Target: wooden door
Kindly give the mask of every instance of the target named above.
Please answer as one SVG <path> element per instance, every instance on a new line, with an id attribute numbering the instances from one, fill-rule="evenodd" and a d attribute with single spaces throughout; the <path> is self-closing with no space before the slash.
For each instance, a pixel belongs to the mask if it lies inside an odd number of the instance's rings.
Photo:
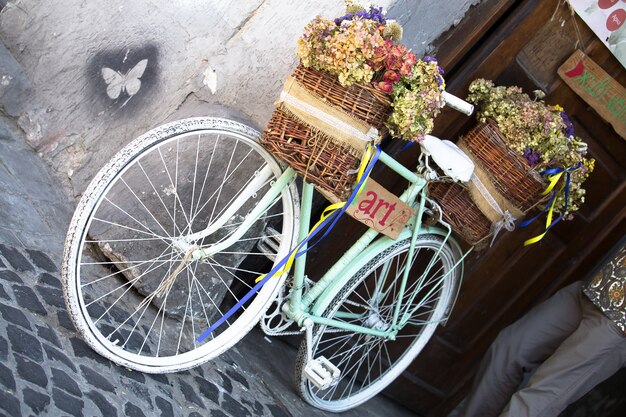
<path id="1" fill-rule="evenodd" d="M 585 278 L 603 256 L 626 232 L 626 142 L 583 101 L 560 80 L 556 70 L 575 50 L 577 37 L 582 41 L 582 47 L 589 56 L 622 85 L 626 87 L 626 72 L 581 20 L 572 16 L 563 0 L 485 0 L 473 8 L 460 25 L 440 39 L 436 56 L 446 72 L 447 90 L 464 98 L 470 81 L 480 77 L 490 79 L 501 85 L 519 85 L 528 93 L 541 88 L 546 94 L 546 103 L 563 105 L 573 121 L 577 134 L 588 142 L 592 157 L 596 159 L 595 171 L 587 183 L 587 202 L 574 221 L 560 223 L 538 244 L 524 249 L 522 241 L 540 233 L 540 224 L 504 235 L 488 250 L 470 255 L 459 299 L 446 326 L 440 327 L 421 355 L 384 393 L 423 416 L 445 416 L 466 394 L 480 359 L 499 331 L 569 282 Z M 349 218 L 334 229 L 332 239 L 328 239 L 311 251 L 308 273 L 314 278 L 337 258 L 364 229 Z M 476 120 L 448 110 L 438 118 L 435 135 L 453 140 L 468 130 Z M 418 148 L 414 146 L 397 157 L 408 167 L 416 167 Z M 390 189 L 402 187 L 382 168 L 374 177 Z M 387 145 L 385 150 L 392 154 L 404 145 L 400 140 Z"/>
<path id="2" fill-rule="evenodd" d="M 581 49 L 622 85 L 626 87 L 626 71 L 580 19 L 573 16 L 564 1 L 553 0 L 503 1 L 485 0 L 467 16 L 459 27 L 441 39 L 438 57 L 447 71 L 448 90 L 462 97 L 466 95 L 469 83 L 476 78 L 493 79 L 498 85 L 519 85 L 528 93 L 541 88 L 546 94 L 546 103 L 563 105 L 573 121 L 577 134 L 588 142 L 591 156 L 596 159 L 595 171 L 587 183 L 587 202 L 574 221 L 560 223 L 538 244 L 525 248 L 521 245 L 524 240 L 540 233 L 540 224 L 502 236 L 492 247 L 485 251 L 471 254 L 459 299 L 447 325 L 439 329 L 434 338 L 423 353 L 394 385 L 387 390 L 388 394 L 424 416 L 445 416 L 465 395 L 482 355 L 500 330 L 560 288 L 575 280 L 584 279 L 608 250 L 626 233 L 626 142 L 558 77 L 557 68 L 575 51 L 577 38 Z M 447 111 L 439 120 L 437 133 L 441 137 L 454 139 L 470 128 L 474 120 Z M 417 155 L 409 152 L 404 158 L 410 163 Z"/>

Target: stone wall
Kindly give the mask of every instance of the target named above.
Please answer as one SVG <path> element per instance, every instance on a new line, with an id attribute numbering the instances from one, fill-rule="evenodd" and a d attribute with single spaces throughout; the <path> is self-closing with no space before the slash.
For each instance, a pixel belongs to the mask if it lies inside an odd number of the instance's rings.
<path id="1" fill-rule="evenodd" d="M 119 149 L 137 135 L 165 121 L 188 115 L 209 115 L 236 116 L 259 128 L 269 120 L 273 103 L 285 76 L 296 66 L 295 45 L 304 25 L 317 14 L 331 17 L 344 11 L 342 0 L 299 1 L 281 0 L 146 0 L 95 2 L 64 0 L 56 2 L 40 2 L 36 0 L 7 1 L 0 13 L 0 37 L 8 50 L 0 53 L 0 95 L 3 112 L 17 119 L 30 144 L 49 163 L 65 190 L 73 196 L 79 196 L 94 173 Z M 438 35 L 460 20 L 474 0 L 425 1 L 383 0 L 381 4 L 405 26 L 405 43 L 420 56 Z"/>

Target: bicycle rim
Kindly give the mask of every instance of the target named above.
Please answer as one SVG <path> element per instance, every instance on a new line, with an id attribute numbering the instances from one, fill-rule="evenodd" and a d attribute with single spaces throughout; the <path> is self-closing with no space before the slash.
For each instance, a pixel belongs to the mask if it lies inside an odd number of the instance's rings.
<path id="1" fill-rule="evenodd" d="M 221 219 L 223 224 L 207 237 L 185 243 L 201 246 L 223 241 L 233 232 L 282 172 L 280 166 L 256 141 L 257 132 L 235 122 L 206 118 L 175 122 L 153 130 L 129 144 L 97 175 L 80 202 L 69 231 L 64 262 L 64 282 L 66 301 L 73 321 L 87 342 L 99 353 L 120 364 L 145 372 L 165 372 L 186 369 L 215 357 L 238 341 L 257 321 L 282 283 L 280 279 L 272 280 L 238 312 L 202 343 L 197 343 L 197 337 L 228 310 L 254 283 L 255 278 L 271 269 L 272 264 L 258 247 L 259 238 L 270 226 L 283 235 L 273 254 L 277 260 L 286 254 L 295 237 L 296 217 L 295 188 L 292 183 L 236 244 L 202 262 L 189 259 L 190 250 L 180 248 L 181 237 L 188 236 Z M 241 192 L 266 166 L 271 168 L 271 175 L 248 200 L 225 221 L 223 215 Z"/>
<path id="2" fill-rule="evenodd" d="M 341 379 L 337 385 L 325 390 L 320 390 L 304 377 L 303 371 L 306 360 L 306 347 L 304 341 L 300 349 L 297 367 L 300 392 L 307 402 L 321 409 L 333 412 L 345 411 L 363 403 L 381 391 L 406 369 L 422 350 L 447 312 L 453 299 L 458 283 L 458 269 L 453 269 L 458 258 L 451 248 L 438 237 L 427 235 L 418 238 L 415 256 L 403 301 L 402 313 L 412 310 L 411 318 L 399 332 L 395 341 L 318 325 L 313 330 L 313 359 L 323 355 L 341 370 Z M 377 255 L 355 274 L 334 299 L 324 313 L 324 317 L 330 317 L 366 327 L 385 330 L 391 324 L 397 301 L 402 273 L 406 265 L 406 255 L 410 243 L 408 239 L 396 243 Z M 413 295 L 417 295 L 412 303 L 408 304 Z"/>

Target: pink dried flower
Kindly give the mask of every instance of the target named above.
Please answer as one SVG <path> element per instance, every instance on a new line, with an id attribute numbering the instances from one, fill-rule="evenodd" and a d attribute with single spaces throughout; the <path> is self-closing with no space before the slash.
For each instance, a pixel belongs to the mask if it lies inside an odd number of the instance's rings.
<path id="1" fill-rule="evenodd" d="M 415 54 L 413 52 L 409 52 L 405 54 L 404 59 L 405 63 L 409 63 L 411 65 L 415 65 L 416 61 L 417 63 L 417 58 Z"/>
<path id="2" fill-rule="evenodd" d="M 400 75 L 396 72 L 391 70 L 387 70 L 384 74 L 383 77 L 383 81 L 390 82 L 392 83 L 400 80 Z"/>
<path id="3" fill-rule="evenodd" d="M 376 83 L 372 83 L 382 91 L 388 94 L 390 94 L 393 90 L 393 86 L 392 82 L 384 81 Z"/>
<path id="4" fill-rule="evenodd" d="M 403 76 L 407 77 L 411 75 L 413 67 L 414 67 L 414 63 L 410 63 L 410 62 L 405 60 L 402 64 L 399 70 L 400 74 Z"/>
<path id="5" fill-rule="evenodd" d="M 392 54 L 387 55 L 386 64 L 386 68 L 390 70 L 398 70 L 401 68 L 403 61 L 402 63 L 402 58 L 403 57 Z"/>

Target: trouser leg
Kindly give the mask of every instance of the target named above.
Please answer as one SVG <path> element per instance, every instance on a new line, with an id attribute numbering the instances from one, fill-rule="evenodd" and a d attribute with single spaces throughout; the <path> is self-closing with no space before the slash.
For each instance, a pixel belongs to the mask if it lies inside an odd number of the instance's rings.
<path id="1" fill-rule="evenodd" d="M 583 296 L 583 317 L 580 325 L 572 335 L 566 339 L 550 358 L 543 363 L 529 380 L 528 386 L 516 393 L 501 416 L 520 417 L 555 417 L 570 404 L 581 397 L 596 385 L 611 376 L 626 364 L 626 335 L 596 307 Z"/>
<path id="2" fill-rule="evenodd" d="M 577 282 L 560 290 L 549 299 L 535 307 L 520 319 L 500 332 L 483 358 L 470 393 L 465 403 L 464 411 L 460 414 L 467 417 L 477 416 L 482 417 L 497 416 L 504 408 L 523 379 L 524 372 L 535 368 L 544 360 L 578 327 L 581 317 L 581 282 Z"/>

